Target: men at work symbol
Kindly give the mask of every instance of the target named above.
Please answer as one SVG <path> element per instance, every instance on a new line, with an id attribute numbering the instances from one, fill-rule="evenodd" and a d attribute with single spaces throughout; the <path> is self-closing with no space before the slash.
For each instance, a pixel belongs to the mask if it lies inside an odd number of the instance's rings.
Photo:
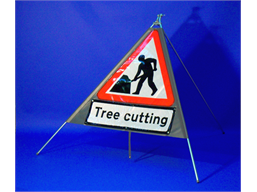
<path id="1" fill-rule="evenodd" d="M 136 91 L 132 94 L 139 94 L 143 84 L 146 79 L 148 80 L 148 84 L 151 89 L 152 89 L 152 93 L 151 96 L 153 96 L 156 92 L 159 89 L 157 89 L 155 84 L 153 81 L 153 77 L 154 73 L 153 72 L 157 70 L 156 65 L 156 59 L 152 58 L 147 58 L 146 60 L 144 55 L 140 55 L 138 58 L 138 59 L 140 62 L 137 73 L 132 81 L 135 81 L 139 79 L 140 77 L 140 79 L 137 86 Z M 142 70 L 144 74 L 140 76 L 139 75 L 141 72 Z M 152 64 L 153 62 L 153 66 L 152 68 Z"/>

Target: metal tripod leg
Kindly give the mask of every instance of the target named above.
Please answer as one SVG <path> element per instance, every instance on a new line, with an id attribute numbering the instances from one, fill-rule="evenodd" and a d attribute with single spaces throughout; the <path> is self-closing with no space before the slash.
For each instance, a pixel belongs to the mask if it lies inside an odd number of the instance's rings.
<path id="1" fill-rule="evenodd" d="M 197 172 L 194 160 L 192 151 L 189 139 L 188 137 L 187 140 L 189 148 L 190 153 L 193 166 L 194 170 L 197 183 L 199 183 L 198 175 Z"/>
<path id="2" fill-rule="evenodd" d="M 39 155 L 39 154 L 44 148 L 53 138 L 64 126 L 66 123 L 66 121 L 53 135 L 43 146 L 36 154 Z"/>
<path id="3" fill-rule="evenodd" d="M 129 158 L 131 158 L 131 132 L 129 131 L 128 145 L 129 151 Z"/>

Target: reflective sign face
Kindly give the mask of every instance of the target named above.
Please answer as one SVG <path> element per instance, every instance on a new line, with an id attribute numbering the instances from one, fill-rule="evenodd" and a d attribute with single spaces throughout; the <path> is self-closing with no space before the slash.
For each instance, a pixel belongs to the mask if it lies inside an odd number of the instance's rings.
<path id="1" fill-rule="evenodd" d="M 146 107 L 144 106 L 137 106 L 120 104 L 116 104 L 98 101 L 92 101 L 90 112 L 84 124 L 91 124 L 104 126 L 108 126 L 116 128 L 125 129 L 137 130 L 155 132 L 167 134 L 169 133 L 174 113 L 174 109 Z"/>
<path id="2" fill-rule="evenodd" d="M 113 75 L 109 80 L 100 90 L 97 95 L 99 99 L 119 102 L 123 102 L 137 104 L 145 104 L 161 106 L 171 106 L 174 102 L 174 98 L 168 73 L 166 65 L 158 32 L 157 30 L 153 30 L 144 40 L 123 64 Z"/>

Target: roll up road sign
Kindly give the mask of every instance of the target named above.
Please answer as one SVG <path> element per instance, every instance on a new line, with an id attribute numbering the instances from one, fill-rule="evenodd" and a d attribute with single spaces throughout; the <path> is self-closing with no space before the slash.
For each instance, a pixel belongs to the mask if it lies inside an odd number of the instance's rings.
<path id="1" fill-rule="evenodd" d="M 162 14 L 158 14 L 156 20 L 152 25 L 142 36 L 128 52 L 111 71 L 88 97 L 74 112 L 54 134 L 37 153 L 37 156 L 43 149 L 64 126 L 67 123 L 72 123 L 127 131 L 129 134 L 129 156 L 131 159 L 131 132 L 138 132 L 142 133 L 174 137 L 187 139 L 197 183 L 199 181 L 191 148 L 178 93 L 171 63 L 166 43 L 165 34 L 161 24 L 161 20 Z"/>

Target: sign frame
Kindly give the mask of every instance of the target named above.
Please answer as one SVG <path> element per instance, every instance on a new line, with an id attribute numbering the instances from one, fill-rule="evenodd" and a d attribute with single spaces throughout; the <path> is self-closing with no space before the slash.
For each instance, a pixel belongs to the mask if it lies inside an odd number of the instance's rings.
<path id="1" fill-rule="evenodd" d="M 106 84 L 113 75 L 124 63 L 136 49 L 145 39 L 150 33 L 154 30 L 158 31 L 159 36 L 162 50 L 163 52 L 166 65 L 169 76 L 173 94 L 175 100 L 171 106 L 157 106 L 160 107 L 176 107 L 176 114 L 173 121 L 171 130 L 167 136 L 181 138 L 188 138 L 188 135 L 185 122 L 183 113 L 178 93 L 175 79 L 167 47 L 167 46 L 163 28 L 150 28 L 146 30 L 146 31 L 132 47 L 127 53 L 110 72 L 101 82 L 87 98 L 82 103 L 65 122 L 70 123 L 80 124 L 84 125 L 85 119 L 88 115 L 91 104 L 91 100 L 99 100 L 98 93 L 102 87 Z M 155 133 L 145 132 L 143 133 L 149 134 L 153 134 Z M 152 106 L 154 105 L 144 104 L 147 105 Z M 129 130 L 132 132 L 135 130 Z M 118 101 L 114 103 L 119 103 Z M 108 100 L 103 100 L 106 101 Z"/>

